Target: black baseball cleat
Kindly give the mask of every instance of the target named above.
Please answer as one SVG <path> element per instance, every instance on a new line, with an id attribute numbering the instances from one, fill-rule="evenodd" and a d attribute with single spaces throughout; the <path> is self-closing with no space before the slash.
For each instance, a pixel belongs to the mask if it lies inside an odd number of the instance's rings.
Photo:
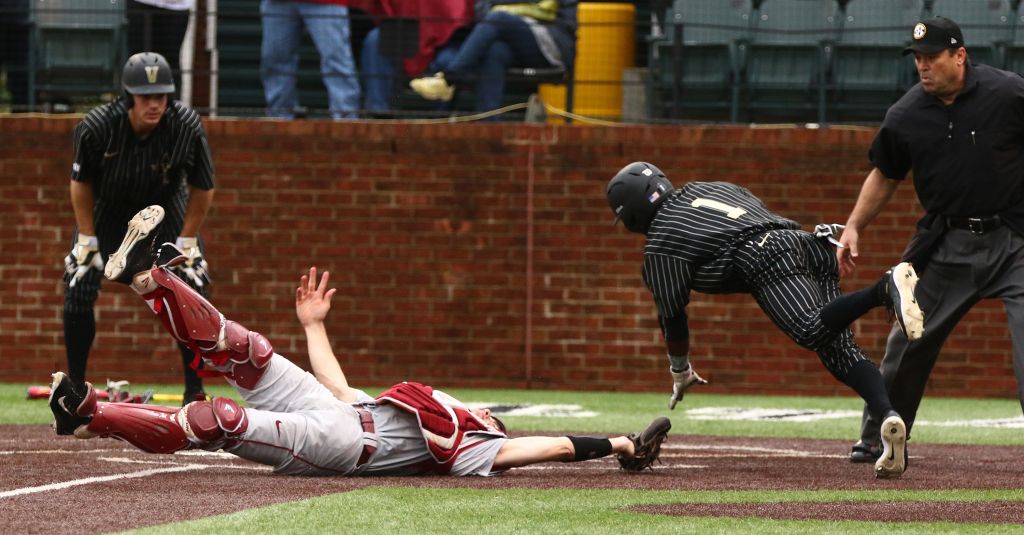
<path id="1" fill-rule="evenodd" d="M 914 292 L 919 279 L 911 263 L 903 262 L 894 267 L 884 275 L 885 289 L 884 301 L 891 314 L 909 341 L 919 340 L 924 334 L 924 314 L 917 302 Z"/>
<path id="2" fill-rule="evenodd" d="M 96 391 L 89 382 L 78 385 L 68 376 L 62 372 L 52 374 L 53 379 L 49 401 L 49 405 L 55 419 L 53 426 L 58 435 L 74 435 L 77 428 L 89 424 L 96 409 Z"/>
<path id="3" fill-rule="evenodd" d="M 159 246 L 155 254 L 153 263 L 157 267 L 171 268 L 186 262 L 187 258 L 183 252 L 174 243 L 166 242 Z"/>
<path id="4" fill-rule="evenodd" d="M 881 455 L 882 449 L 880 445 L 867 443 L 862 440 L 854 444 L 851 450 L 850 457 L 850 463 L 875 463 Z"/>
<path id="5" fill-rule="evenodd" d="M 128 229 L 118 250 L 108 259 L 104 273 L 106 279 L 125 284 L 131 284 L 133 277 L 138 273 L 152 268 L 154 259 L 154 245 L 157 234 L 155 230 L 163 220 L 165 213 L 163 208 L 158 205 L 152 205 L 138 212 L 131 220 L 128 225 Z"/>

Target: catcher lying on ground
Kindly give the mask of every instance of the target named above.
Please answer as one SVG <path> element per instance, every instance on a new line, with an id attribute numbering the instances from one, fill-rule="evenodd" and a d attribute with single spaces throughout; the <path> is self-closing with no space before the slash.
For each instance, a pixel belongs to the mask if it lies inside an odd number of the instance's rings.
<path id="1" fill-rule="evenodd" d="M 147 303 L 175 339 L 190 346 L 204 361 L 205 369 L 221 375 L 236 388 L 249 407 L 245 409 L 229 398 L 193 402 L 180 409 L 155 405 L 97 402 L 95 389 L 87 383 L 83 392 L 62 372 L 55 372 L 49 401 L 57 434 L 82 438 L 113 437 L 152 453 L 169 453 L 190 448 L 223 449 L 245 459 L 273 466 L 276 473 L 299 475 L 415 475 L 420 474 L 491 475 L 519 466 L 551 461 L 570 462 L 594 459 L 615 454 L 624 470 L 638 471 L 651 467 L 672 424 L 666 417 L 655 419 L 642 433 L 610 438 L 578 437 L 507 437 L 505 426 L 486 409 L 471 409 L 442 392 L 411 381 L 393 386 L 375 399 L 349 385 L 329 343 L 324 324 L 335 289 L 328 289 L 328 272 L 318 280 L 315 266 L 302 278 L 296 293 L 296 313 L 306 333 L 310 363 L 316 378 L 274 352 L 267 338 L 223 317 L 217 309 L 167 269 L 184 258 L 174 244 L 164 243 L 154 254 L 154 231 L 163 219 L 163 210 L 156 205 L 140 211 L 131 221 L 124 241 L 107 263 L 105 277 L 131 286 Z"/>

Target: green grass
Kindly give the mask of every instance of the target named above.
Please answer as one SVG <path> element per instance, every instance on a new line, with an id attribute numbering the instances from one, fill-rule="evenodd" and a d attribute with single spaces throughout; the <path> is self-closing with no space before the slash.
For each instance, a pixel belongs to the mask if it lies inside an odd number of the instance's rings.
<path id="1" fill-rule="evenodd" d="M 686 410 L 708 407 L 752 407 L 860 411 L 863 405 L 856 397 L 740 396 L 691 393 L 673 412 L 666 409 L 668 394 L 639 394 L 635 393 L 456 389 L 445 390 L 465 402 L 516 404 L 528 403 L 539 404 L 579 405 L 584 410 L 598 412 L 599 416 L 587 418 L 509 416 L 502 419 L 514 430 L 532 432 L 559 431 L 589 433 L 626 433 L 639 430 L 655 417 L 665 415 L 673 419 L 673 434 L 725 436 L 755 436 L 854 440 L 859 432 L 859 416 L 808 422 L 765 422 L 702 420 L 687 417 Z M 1021 410 L 1017 400 L 941 398 L 926 397 L 918 414 L 918 420 L 935 422 L 953 420 L 1011 418 L 1020 416 Z M 914 427 L 914 441 L 920 443 L 1019 445 L 1023 443 L 1021 428 L 972 428 L 920 425 Z M 46 403 L 41 400 L 25 401 L 27 384 L 0 384 L 0 424 L 46 424 L 52 419 Z M 151 387 L 158 392 L 177 393 L 181 388 L 177 386 L 140 384 L 131 386 L 134 393 Z M 212 386 L 207 389 L 209 394 L 239 398 L 228 386 Z M 381 388 L 365 388 L 372 396 Z"/>
<path id="2" fill-rule="evenodd" d="M 149 528 L 132 533 L 176 534 L 181 533 L 297 533 L 340 532 L 367 534 L 415 533 L 551 533 L 568 534 L 681 533 L 878 533 L 1020 533 L 1024 526 L 999 524 L 891 523 L 843 521 L 776 521 L 757 518 L 694 518 L 634 513 L 624 509 L 632 506 L 680 503 L 773 503 L 788 501 L 814 502 L 851 501 L 925 501 L 994 500 L 1021 501 L 1024 508 L 1024 491 L 902 491 L 850 492 L 834 491 L 750 492 L 709 491 L 697 492 L 608 490 L 553 490 L 519 489 L 497 490 L 371 487 L 360 490 L 193 521 Z"/>

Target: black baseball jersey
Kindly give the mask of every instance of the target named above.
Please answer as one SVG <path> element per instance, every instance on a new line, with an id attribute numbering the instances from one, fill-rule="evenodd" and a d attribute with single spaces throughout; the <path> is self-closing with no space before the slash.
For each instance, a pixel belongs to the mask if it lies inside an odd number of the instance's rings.
<path id="1" fill-rule="evenodd" d="M 848 328 L 837 334 L 822 323 L 820 314 L 822 306 L 840 295 L 837 258 L 826 241 L 799 229 L 799 224 L 772 212 L 746 188 L 723 182 L 693 182 L 670 194 L 658 210 L 647 235 L 643 276 L 656 302 L 666 340 L 688 335 L 685 310 L 691 290 L 706 293 L 749 293 L 772 321 L 788 336 L 801 346 L 816 352 L 821 361 L 834 376 L 842 380 L 856 362 L 866 359 Z"/>
<path id="2" fill-rule="evenodd" d="M 643 272 L 644 281 L 653 294 L 660 314 L 664 319 L 682 315 L 692 290 L 708 293 L 750 292 L 750 288 L 735 271 L 733 263 L 734 249 L 747 238 L 774 229 L 799 229 L 799 224 L 772 212 L 747 189 L 727 182 L 690 182 L 672 193 L 661 205 L 647 234 Z"/>
<path id="3" fill-rule="evenodd" d="M 133 215 L 148 205 L 159 204 L 166 209 L 166 217 L 160 233 L 173 242 L 182 228 L 188 197 L 188 186 L 206 190 L 214 188 L 214 170 L 210 151 L 200 117 L 195 111 L 177 101 L 170 102 L 159 124 L 145 140 L 139 139 L 132 130 L 125 101 L 119 99 L 114 102 L 92 109 L 74 130 L 74 158 L 71 180 L 92 182 L 95 196 L 94 220 L 101 243 L 114 239 L 119 243 L 128 222 Z"/>

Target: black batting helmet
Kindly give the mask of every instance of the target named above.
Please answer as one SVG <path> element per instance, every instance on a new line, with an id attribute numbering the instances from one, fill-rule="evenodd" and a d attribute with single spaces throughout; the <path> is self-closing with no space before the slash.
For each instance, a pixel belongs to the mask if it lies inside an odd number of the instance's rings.
<path id="1" fill-rule="evenodd" d="M 615 215 L 615 223 L 621 220 L 629 231 L 646 234 L 659 206 L 675 188 L 662 171 L 652 164 L 645 162 L 634 162 L 621 169 L 609 182 L 606 194 L 609 205 Z"/>
<path id="2" fill-rule="evenodd" d="M 154 94 L 171 94 L 175 92 L 175 86 L 170 65 L 162 55 L 152 52 L 143 52 L 132 55 L 124 66 L 122 76 L 122 87 L 127 94 L 147 95 Z"/>

